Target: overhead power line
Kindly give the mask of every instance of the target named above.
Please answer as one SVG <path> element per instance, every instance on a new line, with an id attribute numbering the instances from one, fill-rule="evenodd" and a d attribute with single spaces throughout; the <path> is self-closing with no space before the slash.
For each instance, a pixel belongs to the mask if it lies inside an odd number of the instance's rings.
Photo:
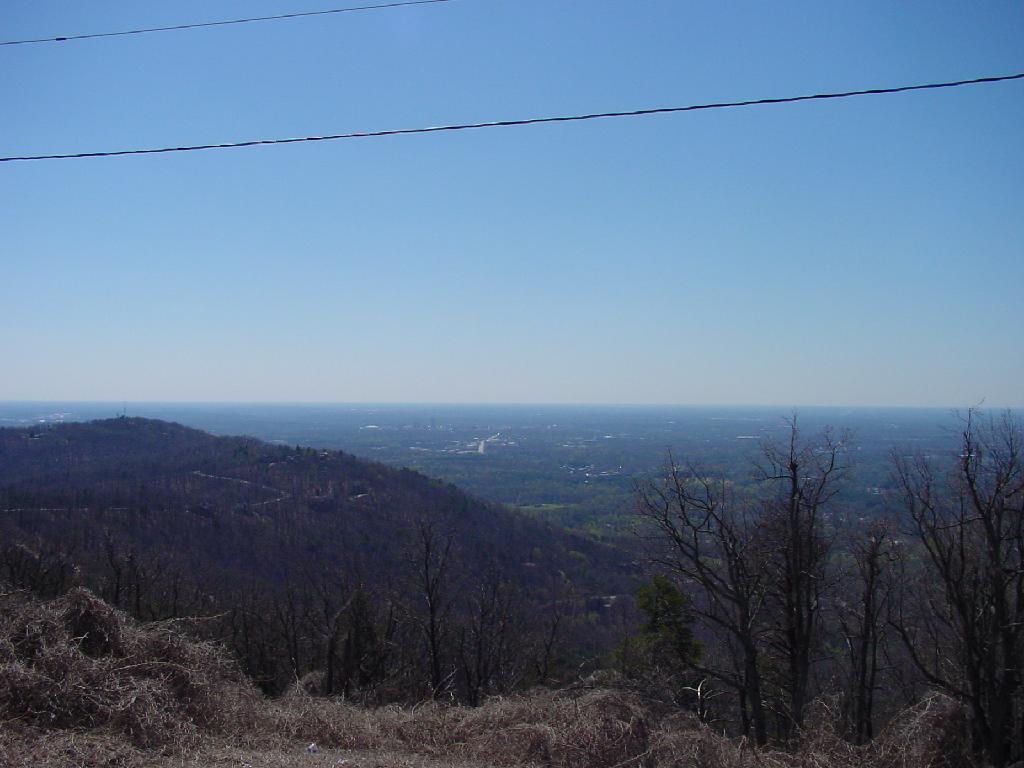
<path id="1" fill-rule="evenodd" d="M 183 146 L 58 154 L 0 157 L 0 162 L 51 160 L 157 154 L 284 144 L 416 134 L 447 132 L 551 123 L 566 123 L 611 118 L 620 118 L 741 107 L 746 107 L 908 92 L 947 88 L 1024 79 L 1023 73 L 984 77 L 955 81 L 796 96 L 642 109 L 625 111 L 604 112 L 566 116 L 540 117 L 425 127 L 357 132 L 288 138 L 262 139 Z"/>
<path id="2" fill-rule="evenodd" d="M 454 0 L 403 0 L 395 2 L 303 12 L 298 12 L 283 14 L 206 22 L 188 23 L 168 26 L 145 28 L 99 33 L 72 35 L 47 38 L 0 41 L 0 46 L 5 46 L 65 42 L 69 41 L 135 35 L 157 32 L 176 31 L 210 27 L 233 25 L 265 21 L 274 21 L 354 12 L 386 9 L 410 6 L 446 3 Z"/>

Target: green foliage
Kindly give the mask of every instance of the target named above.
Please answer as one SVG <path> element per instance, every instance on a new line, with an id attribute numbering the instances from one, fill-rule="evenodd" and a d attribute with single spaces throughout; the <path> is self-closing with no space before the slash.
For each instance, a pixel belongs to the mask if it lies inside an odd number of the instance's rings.
<path id="1" fill-rule="evenodd" d="M 701 657 L 701 645 L 693 636 L 691 627 L 693 620 L 688 596 L 663 575 L 655 575 L 637 589 L 636 604 L 644 616 L 637 635 L 625 638 L 617 647 L 614 653 L 615 666 L 625 675 L 635 678 L 658 670 L 670 673 L 681 672 L 691 668 Z"/>
<path id="2" fill-rule="evenodd" d="M 693 638 L 691 629 L 692 617 L 689 610 L 689 598 L 665 577 L 660 575 L 654 575 L 648 583 L 640 586 L 637 591 L 637 605 L 646 615 L 646 619 L 641 628 L 641 635 L 650 639 L 658 650 L 669 652 L 684 664 L 691 664 L 700 658 L 700 644 Z"/>

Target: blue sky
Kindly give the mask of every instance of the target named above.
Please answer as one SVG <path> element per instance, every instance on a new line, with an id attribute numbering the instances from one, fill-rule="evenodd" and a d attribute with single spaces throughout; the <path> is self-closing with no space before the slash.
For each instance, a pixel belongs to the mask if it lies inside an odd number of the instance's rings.
<path id="1" fill-rule="evenodd" d="M 943 91 L 611 121 L 144 157 L 0 165 L 0 399 L 43 399 L 913 405 L 1024 405 L 1024 81 Z M 682 104 L 914 83 L 1024 71 L 1024 7 L 1019 3 L 706 3 L 604 0 L 458 0 L 449 4 L 53 45 L 0 47 L 0 155 L 200 143 Z M 144 3 L 7 0 L 0 7 L 0 38 L 50 36 L 345 5 L 277 1 Z"/>

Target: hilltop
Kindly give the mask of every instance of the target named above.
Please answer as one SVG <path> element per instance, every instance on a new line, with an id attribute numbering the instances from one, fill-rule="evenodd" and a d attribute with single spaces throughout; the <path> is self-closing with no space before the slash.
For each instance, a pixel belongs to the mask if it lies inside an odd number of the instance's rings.
<path id="1" fill-rule="evenodd" d="M 245 668 L 267 691 L 282 691 L 288 681 L 312 672 L 329 675 L 328 688 L 370 690 L 387 699 L 440 686 L 476 695 L 554 676 L 559 662 L 578 664 L 561 652 L 600 654 L 608 646 L 606 608 L 632 591 L 637 568 L 626 553 L 468 495 L 453 486 L 419 474 L 357 459 L 343 452 L 276 446 L 245 437 L 217 437 L 173 423 L 139 418 L 114 419 L 0 431 L 0 573 L 12 583 L 52 597 L 79 583 L 91 586 L 106 599 L 143 620 L 162 620 L 178 616 L 223 614 L 205 631 L 235 648 Z M 469 639 L 493 635 L 500 624 L 504 647 L 469 653 Z M 433 672 L 426 681 L 417 669 L 421 663 Z M 570 629 L 580 635 L 568 643 Z M 528 663 L 527 645 L 536 658 Z"/>

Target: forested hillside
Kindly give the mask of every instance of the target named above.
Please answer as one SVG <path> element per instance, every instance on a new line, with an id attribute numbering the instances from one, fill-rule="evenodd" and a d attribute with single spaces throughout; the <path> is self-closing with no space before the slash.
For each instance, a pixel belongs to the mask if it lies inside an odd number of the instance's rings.
<path id="1" fill-rule="evenodd" d="M 339 453 L 272 446 L 252 439 L 216 437 L 163 421 L 128 419 L 0 431 L 0 591 L 28 611 L 0 636 L 0 714 L 45 730 L 52 710 L 55 728 L 110 728 L 137 741 L 135 726 L 122 720 L 135 703 L 134 686 L 155 686 L 182 711 L 180 726 L 248 738 L 229 717 L 190 710 L 197 697 L 174 682 L 187 663 L 206 669 L 205 654 L 167 662 L 164 635 L 172 631 L 235 660 L 251 682 L 282 702 L 289 718 L 313 717 L 315 729 L 331 730 L 319 712 L 362 718 L 351 705 L 410 704 L 391 741 L 378 738 L 392 715 L 368 714 L 373 744 L 421 744 L 415 712 L 428 700 L 438 715 L 446 757 L 489 737 L 488 717 L 530 738 L 507 757 L 509 765 L 693 765 L 695 750 L 712 749 L 709 766 L 758 764 L 910 767 L 1013 766 L 1024 753 L 1022 663 L 1024 659 L 1024 467 L 1020 419 L 972 410 L 963 415 L 960 449 L 939 457 L 907 448 L 892 453 L 892 485 L 881 518 L 843 497 L 858 447 L 844 431 L 804 435 L 793 418 L 785 441 L 764 441 L 752 485 L 741 485 L 692 461 L 670 460 L 662 477 L 636 484 L 637 563 L 629 554 L 469 497 L 453 486 Z M 128 671 L 123 689 L 82 694 L 82 675 L 100 675 Z M 144 629 L 116 639 L 126 620 L 79 586 L 135 618 Z M 476 723 L 467 738 L 452 735 L 448 717 Z M 926 756 L 903 748 L 917 737 L 940 746 Z M 564 701 L 596 686 L 605 692 Z M 310 695 L 336 699 L 313 706 Z M 292 734 L 309 733 L 290 719 Z"/>
<path id="2" fill-rule="evenodd" d="M 612 595 L 631 594 L 637 568 L 627 554 L 466 495 L 453 486 L 335 452 L 272 446 L 252 439 L 216 437 L 164 421 L 120 418 L 87 423 L 0 431 L 0 578 L 43 595 L 56 595 L 81 582 L 143 621 L 187 616 L 216 616 L 201 629 L 205 635 L 225 640 L 238 655 L 246 671 L 272 693 L 312 672 L 311 687 L 386 700 L 447 693 L 472 702 L 487 693 L 557 678 L 561 671 L 602 654 L 613 642 Z"/>

